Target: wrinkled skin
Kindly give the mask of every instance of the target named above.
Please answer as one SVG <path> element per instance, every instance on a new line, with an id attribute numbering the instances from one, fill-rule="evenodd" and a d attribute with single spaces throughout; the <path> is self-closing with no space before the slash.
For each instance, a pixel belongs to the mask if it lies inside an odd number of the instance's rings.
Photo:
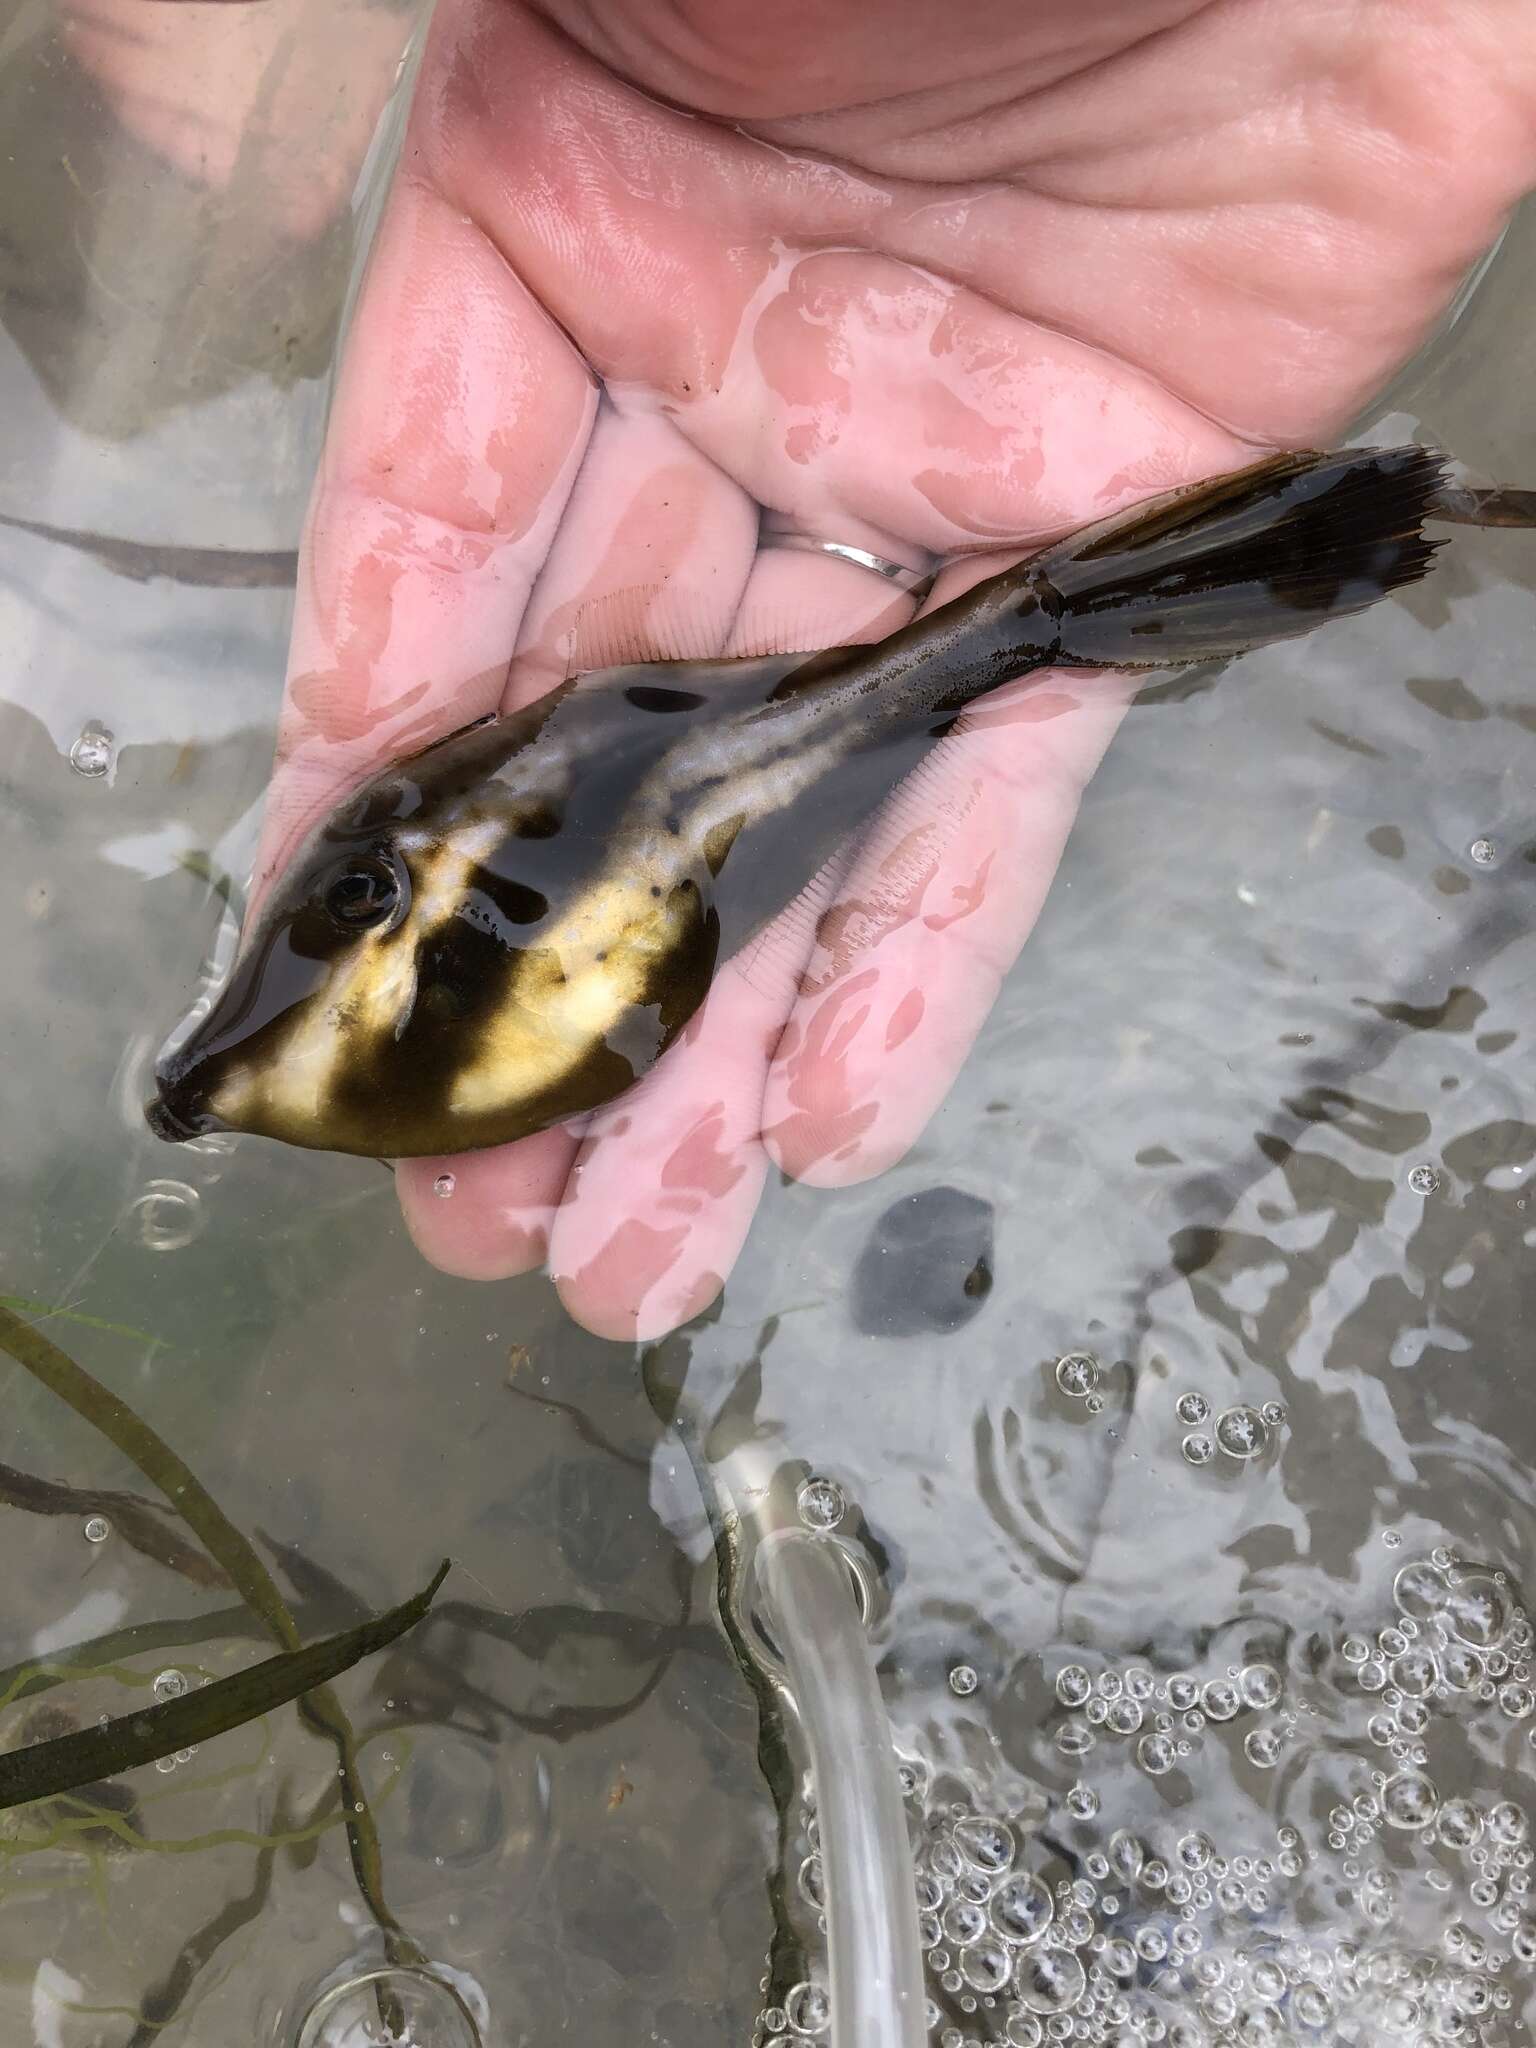
<path id="1" fill-rule="evenodd" d="M 755 545 L 759 502 L 800 528 L 906 560 L 1023 543 L 1249 456 L 1255 444 L 1323 444 L 1422 339 L 1536 173 L 1536 13 L 1527 0 L 972 0 L 789 0 L 560 0 L 538 12 L 507 0 L 441 0 L 404 157 L 353 336 L 312 515 L 262 870 L 269 877 L 316 812 L 389 755 L 581 668 L 626 656 L 816 644 L 888 630 L 910 609 L 865 570 Z M 396 1182 L 416 1243 L 449 1272 L 493 1278 L 546 1262 L 575 1318 L 614 1338 L 652 1337 L 705 1307 L 740 1251 L 769 1163 L 826 1186 L 876 1175 L 910 1145 L 942 1099 L 1041 908 L 1081 795 L 1128 701 L 1119 679 L 1001 691 L 948 742 L 857 851 L 815 928 L 804 918 L 719 978 L 700 1020 L 641 1088 L 589 1121 L 486 1154 L 402 1164 Z M 938 601 L 1001 558 L 947 568 Z M 457 1176 L 451 1200 L 430 1192 L 445 1166 Z M 571 338 L 607 383 L 604 406 Z"/>

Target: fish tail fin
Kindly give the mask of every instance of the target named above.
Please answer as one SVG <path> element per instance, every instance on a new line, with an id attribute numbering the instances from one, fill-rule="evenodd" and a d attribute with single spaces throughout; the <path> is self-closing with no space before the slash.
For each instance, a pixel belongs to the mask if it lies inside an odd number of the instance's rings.
<path id="1" fill-rule="evenodd" d="M 1038 592 L 1043 581 L 1060 601 L 1061 663 L 1084 667 L 1159 668 L 1231 657 L 1270 642 L 1305 633 L 1325 620 L 1355 613 L 1426 574 L 1438 545 L 1423 534 L 1445 482 L 1442 458 L 1419 447 L 1273 456 L 1239 472 L 1152 500 L 1070 537 L 1021 568 Z"/>

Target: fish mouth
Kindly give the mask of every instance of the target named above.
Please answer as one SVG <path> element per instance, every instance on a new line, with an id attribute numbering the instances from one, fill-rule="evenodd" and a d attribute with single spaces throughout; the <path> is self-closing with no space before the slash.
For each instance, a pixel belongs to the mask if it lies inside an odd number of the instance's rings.
<path id="1" fill-rule="evenodd" d="M 162 1094 L 151 1099 L 145 1106 L 145 1119 L 153 1134 L 166 1142 L 181 1143 L 228 1127 L 208 1111 L 177 1112 Z"/>

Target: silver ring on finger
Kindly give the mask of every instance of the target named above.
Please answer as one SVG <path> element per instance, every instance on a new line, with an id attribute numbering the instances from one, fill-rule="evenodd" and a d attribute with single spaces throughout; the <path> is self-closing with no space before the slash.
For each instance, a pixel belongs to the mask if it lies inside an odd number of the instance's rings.
<path id="1" fill-rule="evenodd" d="M 915 568 L 856 545 L 796 532 L 764 530 L 759 546 L 826 555 L 880 575 L 904 592 L 912 592 L 932 582 L 932 570 Z"/>

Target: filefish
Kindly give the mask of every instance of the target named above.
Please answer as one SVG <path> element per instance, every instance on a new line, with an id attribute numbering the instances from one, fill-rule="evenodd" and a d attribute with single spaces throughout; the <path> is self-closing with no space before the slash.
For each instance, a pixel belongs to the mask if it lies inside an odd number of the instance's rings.
<path id="1" fill-rule="evenodd" d="M 319 1149 L 390 1158 L 462 1152 L 512 1141 L 613 1102 L 655 1064 L 701 1007 L 716 973 L 800 893 L 979 696 L 1037 670 L 1158 670 L 1231 657 L 1356 612 L 1426 574 L 1437 545 L 1423 531 L 1429 517 L 1478 518 L 1477 507 L 1450 504 L 1440 458 L 1422 448 L 1274 455 L 1234 474 L 1154 498 L 1052 545 L 874 643 L 751 658 L 637 663 L 575 677 L 523 708 L 477 721 L 374 775 L 316 827 L 254 918 L 225 987 L 161 1055 L 147 1121 L 170 1142 L 225 1128 Z"/>

